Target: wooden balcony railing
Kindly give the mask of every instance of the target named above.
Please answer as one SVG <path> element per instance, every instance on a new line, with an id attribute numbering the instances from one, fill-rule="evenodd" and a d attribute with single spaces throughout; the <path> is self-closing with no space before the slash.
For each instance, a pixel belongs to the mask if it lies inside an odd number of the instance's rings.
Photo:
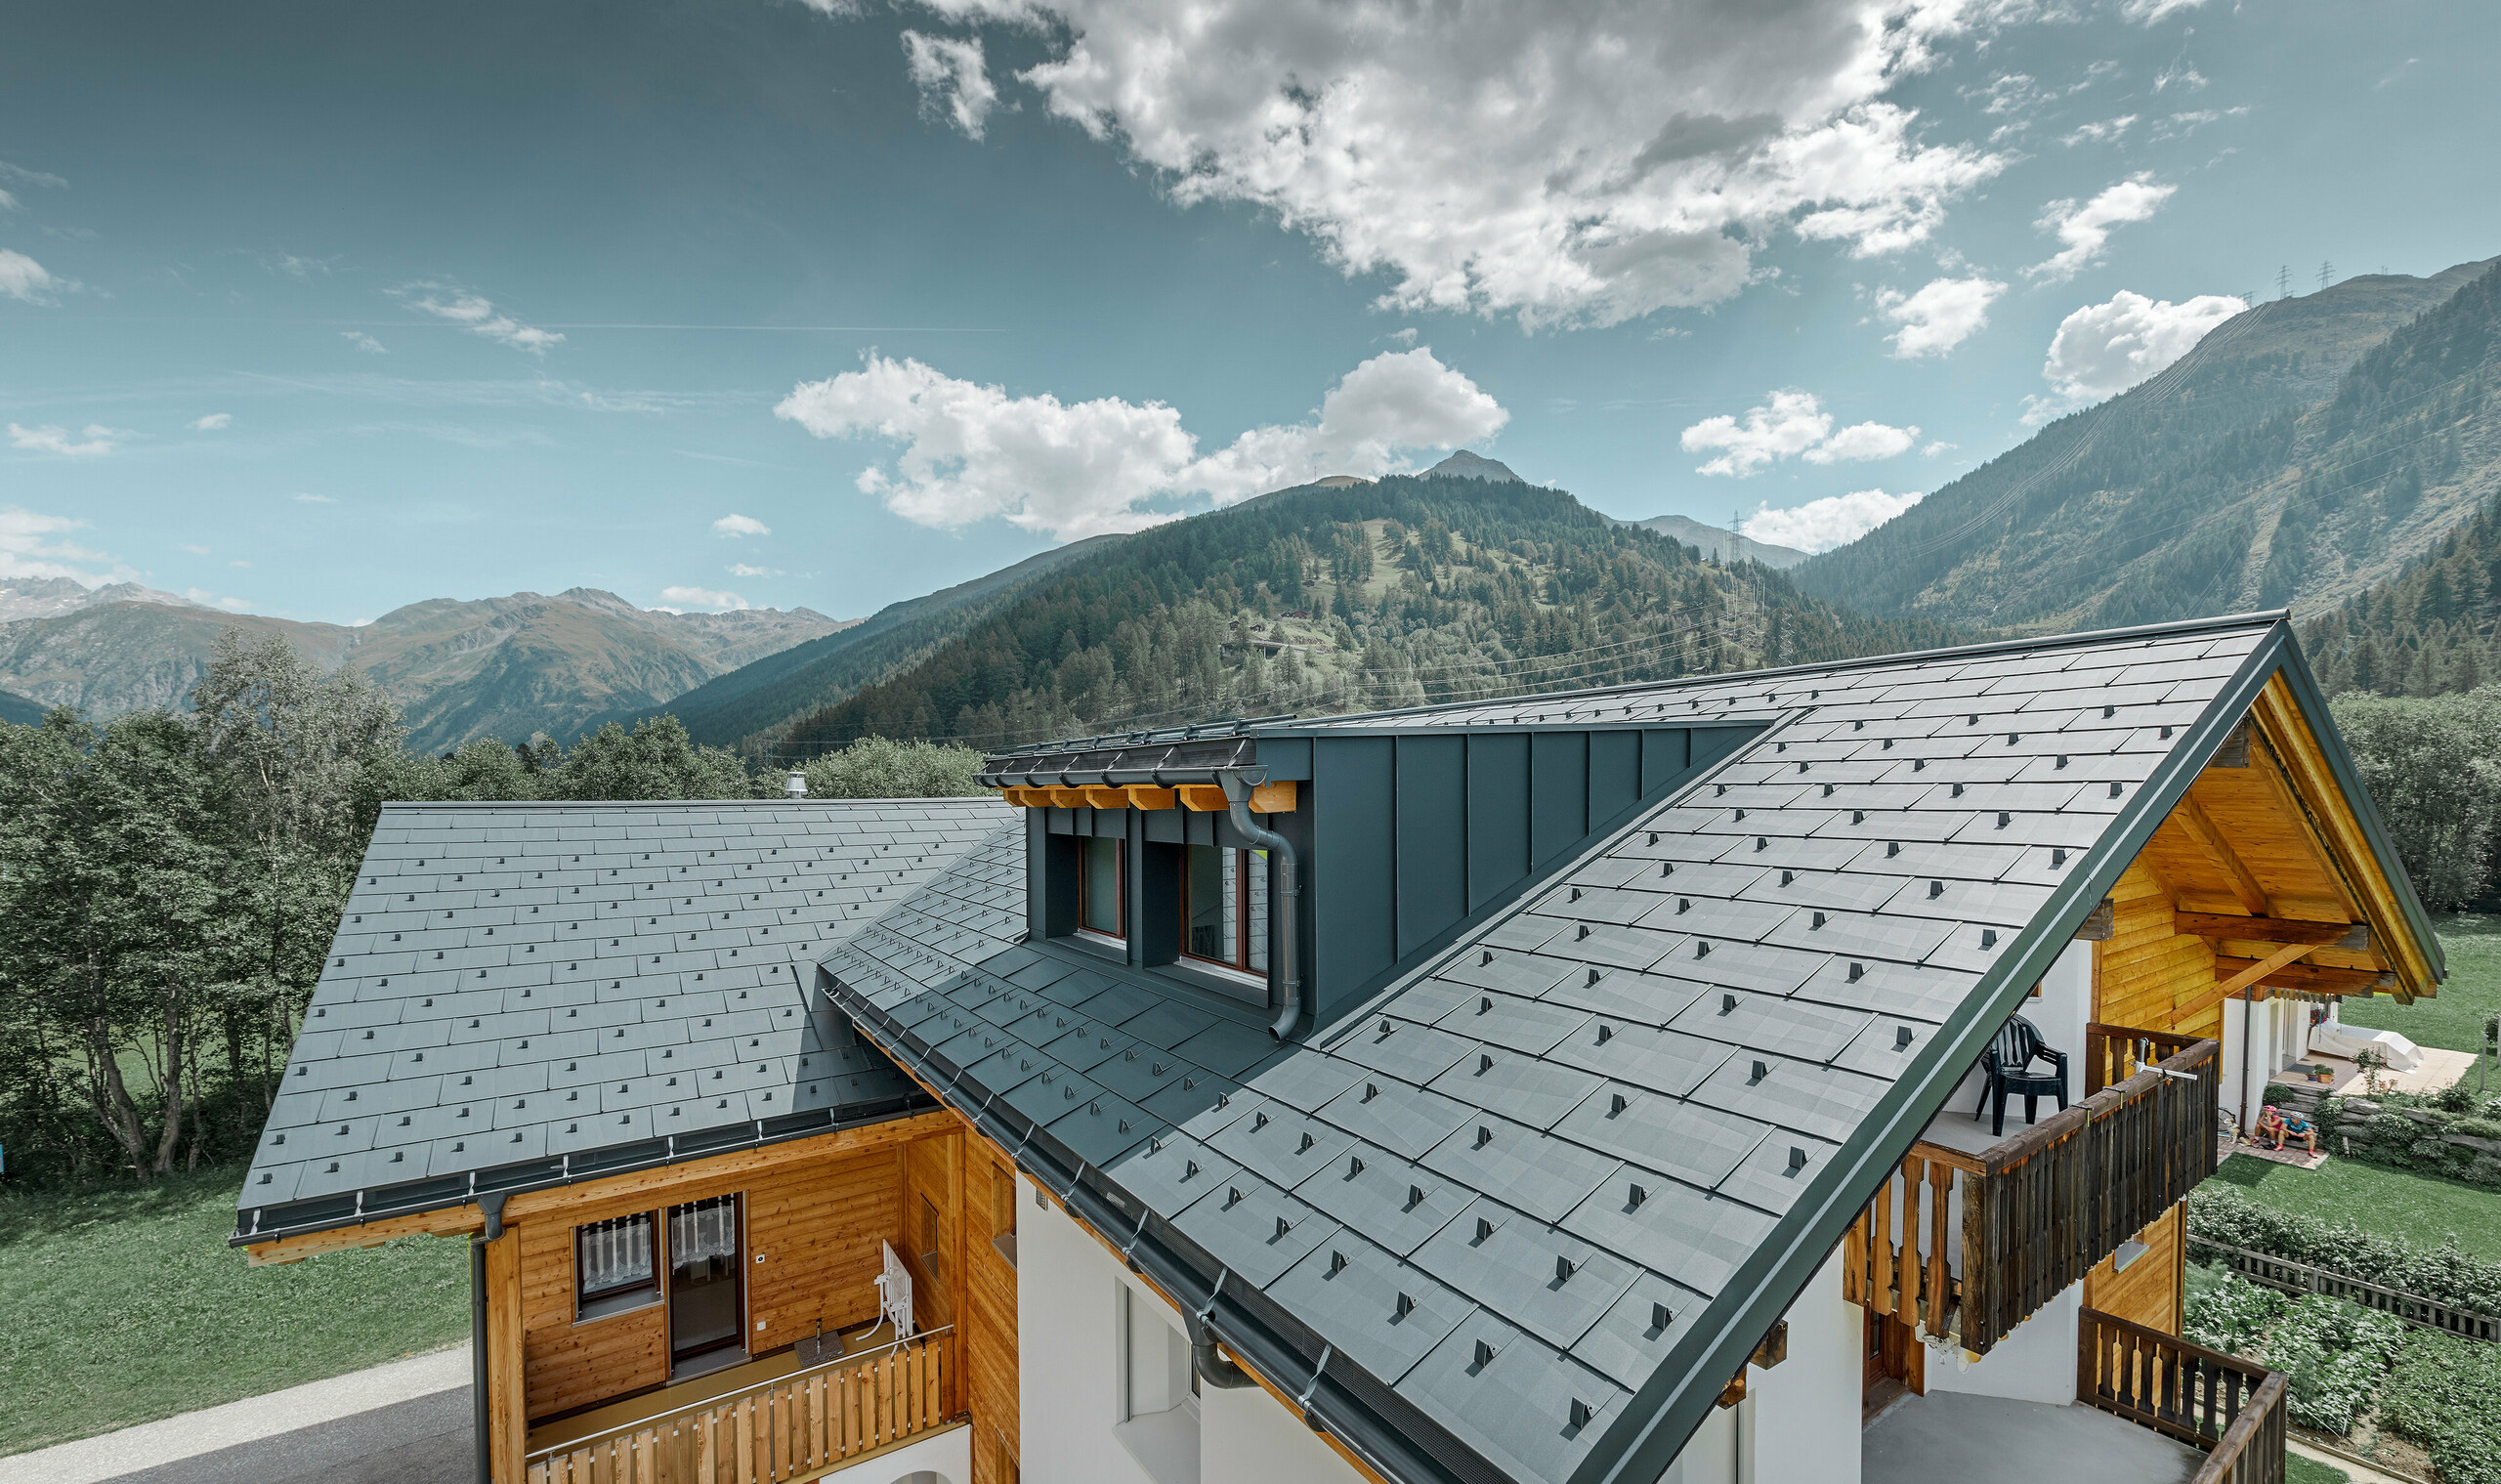
<path id="1" fill-rule="evenodd" d="M 656 1416 L 612 1432 L 532 1453 L 526 1460 L 527 1484 L 774 1484 L 810 1478 L 854 1458 L 944 1424 L 944 1370 L 952 1365 L 953 1330 L 949 1327 L 823 1364 L 686 1409 Z"/>
<path id="2" fill-rule="evenodd" d="M 2208 1450 L 2208 1458 L 2191 1484 L 2282 1484 L 2286 1473 L 2286 1377 L 2282 1374 L 2087 1307 L 2080 1312 L 2078 1400 Z"/>
<path id="3" fill-rule="evenodd" d="M 2216 1041 L 2097 1025 L 2088 1028 L 2085 1099 L 1974 1155 L 1920 1140 L 1844 1238 L 1844 1295 L 1877 1311 L 1915 1320 L 1930 1334 L 1954 1334 L 1965 1349 L 1981 1354 L 2188 1193 L 2214 1169 L 2218 1066 Z"/>

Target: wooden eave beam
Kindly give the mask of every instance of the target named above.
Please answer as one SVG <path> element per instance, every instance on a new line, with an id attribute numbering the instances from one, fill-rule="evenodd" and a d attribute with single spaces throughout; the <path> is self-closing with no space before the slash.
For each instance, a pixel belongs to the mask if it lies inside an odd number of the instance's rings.
<path id="1" fill-rule="evenodd" d="M 2171 816 L 2230 883 L 2231 892 L 2249 913 L 2255 916 L 2270 914 L 2270 905 L 2263 888 L 2224 838 L 2222 832 L 2192 795 L 2184 796 Z"/>
<path id="2" fill-rule="evenodd" d="M 2288 959 L 2276 964 L 2281 954 L 2259 960 L 2218 955 L 2214 963 L 2218 981 L 2236 986 L 2262 982 L 2285 989 L 2323 994 L 2368 994 L 2391 987 L 2392 974 L 2368 969 L 2353 969 L 2295 963 Z M 2286 950 L 2310 951 L 2310 945 L 2286 945 Z M 2251 970 L 2265 970 L 2252 976 Z"/>
<path id="3" fill-rule="evenodd" d="M 2369 952 L 2373 942 L 2367 922 L 2330 922 L 2174 911 L 2175 932 L 2219 941 L 2263 942 L 2310 945 L 2358 953 Z"/>

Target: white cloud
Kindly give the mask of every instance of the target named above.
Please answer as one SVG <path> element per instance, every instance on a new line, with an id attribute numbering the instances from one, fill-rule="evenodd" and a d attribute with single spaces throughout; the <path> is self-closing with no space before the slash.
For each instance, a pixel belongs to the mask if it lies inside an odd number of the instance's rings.
<path id="1" fill-rule="evenodd" d="M 8 429 L 13 446 L 22 450 L 73 457 L 98 456 L 110 451 L 116 441 L 129 435 L 100 424 L 90 424 L 75 435 L 58 425 L 23 426 L 11 422 Z"/>
<path id="2" fill-rule="evenodd" d="M 186 543 L 179 546 L 180 550 L 194 555 L 205 556 L 210 554 L 210 548 L 203 545 Z"/>
<path id="3" fill-rule="evenodd" d="M 0 181 L 13 184 L 56 189 L 65 187 L 66 183 L 63 178 L 49 173 L 27 169 L 0 160 Z M 18 198 L 6 189 L 0 189 L 0 210 L 16 210 L 20 205 Z"/>
<path id="4" fill-rule="evenodd" d="M 920 91 L 924 111 L 944 112 L 958 130 L 976 141 L 983 137 L 987 116 L 998 102 L 996 86 L 987 74 L 981 38 L 960 39 L 933 36 L 910 29 L 901 34 L 910 75 Z"/>
<path id="5" fill-rule="evenodd" d="M 1741 524 L 1741 533 L 1751 539 L 1812 553 L 1825 551 L 1852 541 L 1911 507 L 1924 496 L 1919 491 L 1890 494 L 1879 488 L 1817 499 L 1787 510 L 1772 510 L 1766 506 Z"/>
<path id="6" fill-rule="evenodd" d="M 757 536 L 770 535 L 771 529 L 760 521 L 744 515 L 733 513 L 711 522 L 711 528 L 716 534 L 728 537 Z"/>
<path id="7" fill-rule="evenodd" d="M 363 331 L 340 331 L 342 337 L 360 351 L 372 355 L 388 355 L 387 349 L 376 339 Z"/>
<path id="8" fill-rule="evenodd" d="M 2118 141 L 2138 120 L 2138 114 L 2127 114 L 2104 120 L 2089 122 L 2061 137 L 2059 143 L 2071 148 L 2081 144 L 2098 144 Z"/>
<path id="9" fill-rule="evenodd" d="M 2175 13 L 2195 9 L 2203 4 L 2203 0 L 2123 0 L 2120 10 L 2124 18 L 2149 26 Z"/>
<path id="10" fill-rule="evenodd" d="M 194 587 L 187 589 L 183 595 L 193 602 L 211 606 L 233 612 L 248 612 L 250 606 L 248 601 L 240 598 L 220 596 L 209 590 Z"/>
<path id="11" fill-rule="evenodd" d="M 195 420 L 189 425 L 192 431 L 221 431 L 230 427 L 233 419 L 231 413 L 215 413 L 205 415 Z"/>
<path id="12" fill-rule="evenodd" d="M 432 280 L 420 280 L 386 291 L 411 309 L 456 323 L 481 337 L 542 357 L 547 349 L 565 340 L 562 334 L 527 324 L 496 311 L 491 301 L 474 292 Z"/>
<path id="13" fill-rule="evenodd" d="M 1939 440 L 1931 442 L 1921 450 L 1924 457 L 1937 457 L 1960 448 L 1956 443 Z"/>
<path id="14" fill-rule="evenodd" d="M 1375 476 L 1406 469 L 1405 452 L 1446 448 L 1490 439 L 1510 415 L 1472 381 L 1420 349 L 1378 355 L 1354 368 L 1327 394 L 1312 422 L 1250 429 L 1218 452 L 1204 455 L 1174 406 L 1108 398 L 1066 403 L 1049 394 L 1012 398 L 1003 388 L 950 377 L 918 361 L 869 355 L 861 370 L 799 386 L 774 410 L 820 438 L 872 436 L 905 445 L 891 466 L 871 465 L 858 477 L 858 487 L 915 523 L 949 529 L 995 517 L 1065 539 L 1140 529 L 1173 518 L 1182 504 L 1202 498 L 1218 505 L 1335 473 Z"/>
<path id="15" fill-rule="evenodd" d="M 0 249 L 0 294 L 28 303 L 49 303 L 56 292 L 73 290 L 78 286 L 74 282 L 55 276 L 29 256 L 9 249 Z"/>
<path id="16" fill-rule="evenodd" d="M 2028 275 L 2061 282 L 2098 261 L 2115 227 L 2148 220 L 2178 188 L 2153 181 L 2149 172 L 2141 172 L 2106 189 L 2087 202 L 2065 199 L 2050 202 L 2035 225 L 2041 230 L 2054 233 L 2065 245 L 2060 252 L 2026 271 Z"/>
<path id="17" fill-rule="evenodd" d="M 71 518 L 53 516 L 15 507 L 0 506 L 0 578 L 21 577 L 48 578 L 66 577 L 93 587 L 107 579 L 77 564 L 108 563 L 110 559 L 104 554 L 56 538 L 85 528 L 86 523 Z"/>
<path id="18" fill-rule="evenodd" d="M 1795 389 L 1772 391 L 1767 402 L 1749 409 L 1741 419 L 1724 413 L 1684 428 L 1679 443 L 1688 453 L 1717 450 L 1717 455 L 1697 467 L 1697 474 L 1746 478 L 1780 460 L 1795 456 L 1816 464 L 1893 457 L 1914 445 L 1918 427 L 1898 428 L 1871 421 L 1834 431 L 1834 420 L 1813 394 Z"/>
<path id="19" fill-rule="evenodd" d="M 1878 295 L 1879 312 L 1901 327 L 1889 337 L 1895 359 L 1942 356 L 1986 325 L 1987 308 L 2007 290 L 2007 284 L 1976 276 L 1966 278 L 1936 278 L 1908 296 L 1889 289 Z"/>
<path id="20" fill-rule="evenodd" d="M 782 571 L 741 563 L 728 566 L 725 570 L 732 575 L 743 578 L 764 577 L 777 577 L 785 574 Z"/>
<path id="21" fill-rule="evenodd" d="M 1236 200 L 1263 208 L 1350 276 L 1385 275 L 1384 308 L 1515 316 L 1524 326 L 1615 323 L 1665 308 L 1720 303 L 1750 281 L 1755 252 L 1782 232 L 1883 254 L 1928 239 L 1953 200 L 1998 172 L 2007 161 L 1970 145 L 1927 140 L 1913 111 L 1883 100 L 1895 79 L 1929 63 L 1929 42 L 1963 25 L 1955 0 L 1871 6 L 1859 0 L 1802 0 L 1777 7 L 1615 0 L 1420 8 L 1404 0 L 920 0 L 950 21 L 1020 24 L 1059 38 L 1057 55 L 1016 75 L 1051 111 L 1159 175 L 1178 205 Z M 953 65 L 913 53 L 914 76 L 962 77 Z M 960 81 L 949 81 L 954 107 L 968 102 Z"/>
<path id="22" fill-rule="evenodd" d="M 252 563 L 248 560 L 236 559 L 229 562 L 228 566 L 238 569 L 251 569 Z"/>
<path id="23" fill-rule="evenodd" d="M 334 495 L 311 492 L 298 492 L 291 495 L 292 499 L 298 502 L 318 504 L 335 504 L 339 501 Z"/>
<path id="24" fill-rule="evenodd" d="M 2119 394 L 2156 374 L 2187 353 L 2205 334 L 2248 307 L 2239 298 L 2220 295 L 2201 296 L 2177 304 L 2123 290 L 2106 301 L 2075 310 L 2059 323 L 2043 367 L 2043 376 L 2053 384 L 2053 397 L 2027 399 L 2024 422 L 2036 425 L 2073 409 Z"/>
<path id="25" fill-rule="evenodd" d="M 661 611 L 676 613 L 692 608 L 717 612 L 748 609 L 750 605 L 736 592 L 712 590 L 695 586 L 673 585 L 660 589 L 660 604 L 655 606 Z"/>
<path id="26" fill-rule="evenodd" d="M 1840 461 L 1872 461 L 1897 456 L 1915 445 L 1920 429 L 1916 425 L 1897 427 L 1870 421 L 1840 429 L 1818 445 L 1803 451 L 1802 458 L 1809 463 L 1828 464 Z"/>

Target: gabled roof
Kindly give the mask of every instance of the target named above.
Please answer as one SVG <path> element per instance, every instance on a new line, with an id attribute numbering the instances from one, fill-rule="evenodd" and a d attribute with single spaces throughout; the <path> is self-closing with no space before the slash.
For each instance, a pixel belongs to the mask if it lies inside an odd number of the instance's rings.
<path id="1" fill-rule="evenodd" d="M 1025 857 L 1021 830 L 1007 827 L 823 960 L 833 1002 L 1140 1265 L 1382 1475 L 1395 1479 L 1633 1480 L 1657 1476 L 2010 1010 L 2060 951 L 2271 674 L 2288 665 L 2315 703 L 2279 615 L 1260 729 L 1258 734 L 1686 719 L 1759 721 L 1755 740 L 1363 1007 L 1297 1044 L 1275 1048 L 1244 1012 L 1184 998 L 1055 946 L 1022 943 Z"/>
<path id="2" fill-rule="evenodd" d="M 925 1098 L 808 992 L 799 967 L 876 917 L 1009 816 L 996 798 L 967 799 L 388 804 L 381 815 L 240 1196 L 236 1242 L 248 1242 L 808 1133 L 895 1112 Z"/>

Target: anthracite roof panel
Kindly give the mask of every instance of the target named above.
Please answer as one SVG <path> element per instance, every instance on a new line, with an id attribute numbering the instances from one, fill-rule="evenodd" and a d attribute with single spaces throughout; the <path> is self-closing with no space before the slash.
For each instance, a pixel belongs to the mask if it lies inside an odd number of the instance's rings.
<path id="1" fill-rule="evenodd" d="M 1781 1224 L 1830 1208 L 1831 1172 L 1861 1157 L 1867 1124 L 1939 1035 L 1969 1036 L 1977 994 L 2095 851 L 2271 631 L 2262 622 L 2098 636 L 1293 725 L 1293 736 L 1418 734 L 1524 722 L 1762 728 L 1712 772 L 1577 857 L 1342 1020 L 1277 1049 L 1255 1025 L 1051 947 L 1022 944 L 1023 833 L 1007 828 L 824 958 L 837 1003 L 913 1014 L 894 969 L 911 953 L 946 957 L 956 976 L 1006 975 L 1032 990 L 1081 974 L 1050 998 L 1074 1007 L 1120 982 L 1149 996 L 1144 1009 L 1089 1034 L 1092 1054 L 1166 1049 L 1188 1070 L 1137 1104 L 1151 1139 L 1111 1160 L 1108 1175 L 1213 1261 L 1335 1349 L 1325 1372 L 1357 1366 L 1506 1474 L 1560 1484 L 1638 1392 L 1674 1397 L 1672 1349 L 1760 1337 L 1724 1333 L 1760 1295 L 1730 1281 Z M 965 1099 L 1037 1088 L 994 1089 L 977 1067 Z"/>

